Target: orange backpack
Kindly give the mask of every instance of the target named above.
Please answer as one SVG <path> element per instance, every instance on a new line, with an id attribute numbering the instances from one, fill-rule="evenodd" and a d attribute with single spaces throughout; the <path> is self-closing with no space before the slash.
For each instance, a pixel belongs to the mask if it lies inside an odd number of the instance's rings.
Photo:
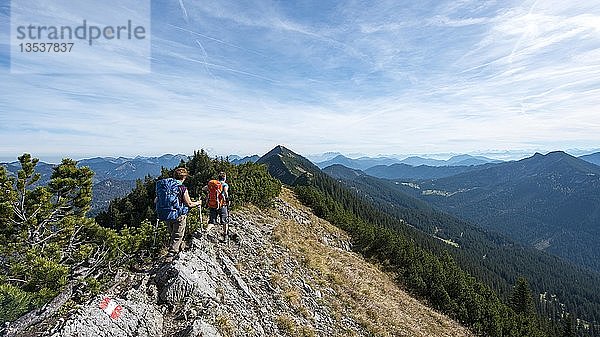
<path id="1" fill-rule="evenodd" d="M 223 195 L 223 186 L 220 181 L 216 180 L 210 180 L 208 183 L 208 208 L 215 208 L 220 209 L 225 203 L 225 198 Z"/>

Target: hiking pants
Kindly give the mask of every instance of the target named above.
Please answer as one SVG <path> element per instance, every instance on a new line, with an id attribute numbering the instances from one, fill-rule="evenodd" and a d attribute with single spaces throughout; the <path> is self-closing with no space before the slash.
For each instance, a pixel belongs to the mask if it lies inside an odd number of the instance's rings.
<path id="1" fill-rule="evenodd" d="M 176 253 L 180 252 L 183 248 L 183 240 L 185 233 L 186 224 L 186 220 L 187 216 L 185 215 L 181 215 L 175 220 L 167 220 L 166 223 L 170 236 L 169 248 L 169 252 Z"/>
<path id="2" fill-rule="evenodd" d="M 212 224 L 224 224 L 228 223 L 228 213 L 227 206 L 224 206 L 219 209 L 215 208 L 209 208 L 210 213 L 209 216 L 209 223 Z"/>

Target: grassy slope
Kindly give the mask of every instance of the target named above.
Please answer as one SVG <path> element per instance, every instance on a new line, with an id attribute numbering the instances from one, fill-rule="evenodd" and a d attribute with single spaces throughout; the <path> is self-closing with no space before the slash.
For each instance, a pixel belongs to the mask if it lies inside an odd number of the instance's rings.
<path id="1" fill-rule="evenodd" d="M 350 242 L 350 236 L 328 222 L 310 214 L 311 223 L 302 224 L 291 219 L 282 219 L 281 214 L 273 214 L 282 221 L 274 230 L 274 239 L 289 249 L 290 254 L 301 262 L 305 270 L 300 271 L 309 275 L 319 287 L 329 287 L 334 291 L 330 294 L 324 291 L 324 297 L 341 316 L 349 315 L 362 324 L 370 333 L 380 336 L 471 336 L 470 332 L 459 324 L 427 307 L 398 287 L 394 280 L 394 276 L 384 272 L 377 266 L 367 261 L 360 255 L 343 249 L 345 243 Z M 290 190 L 284 189 L 280 197 L 295 208 L 307 212 L 311 212 L 295 198 Z"/>

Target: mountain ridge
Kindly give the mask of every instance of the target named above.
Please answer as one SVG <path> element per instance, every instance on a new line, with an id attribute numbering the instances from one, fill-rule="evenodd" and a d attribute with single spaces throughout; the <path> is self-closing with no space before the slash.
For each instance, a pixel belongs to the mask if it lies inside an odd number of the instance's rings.
<path id="1" fill-rule="evenodd" d="M 387 166 L 381 165 L 374 166 L 364 170 L 365 173 L 372 176 L 388 179 L 402 179 L 411 180 L 430 179 L 446 177 L 468 172 L 479 170 L 494 164 L 488 163 L 478 165 L 446 166 L 431 166 L 425 165 L 413 166 L 402 163 L 398 163 Z"/>
<path id="2" fill-rule="evenodd" d="M 121 276 L 120 285 L 88 301 L 62 322 L 58 322 L 50 332 L 51 337 L 74 337 L 82 334 L 132 337 L 177 336 L 188 337 L 209 336 L 252 337 L 275 336 L 394 335 L 401 331 L 415 337 L 475 336 L 457 323 L 429 308 L 400 289 L 389 275 L 357 254 L 350 251 L 351 241 L 346 233 L 314 215 L 296 199 L 290 191 L 285 189 L 276 201 L 274 210 L 266 213 L 253 207 L 245 207 L 232 214 L 231 229 L 240 243 L 227 245 L 218 241 L 214 230 L 193 235 L 188 249 L 172 262 L 154 265 L 152 274 L 129 272 Z M 122 307 L 121 314 L 112 319 L 97 305 L 108 298 Z"/>

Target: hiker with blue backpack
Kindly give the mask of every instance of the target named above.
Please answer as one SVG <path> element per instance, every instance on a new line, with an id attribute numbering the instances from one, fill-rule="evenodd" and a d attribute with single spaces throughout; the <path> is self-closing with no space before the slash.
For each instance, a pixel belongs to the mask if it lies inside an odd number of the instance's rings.
<path id="1" fill-rule="evenodd" d="M 166 260 L 172 260 L 184 247 L 183 239 L 186 227 L 186 219 L 190 208 L 201 206 L 201 201 L 192 201 L 186 187 L 183 183 L 188 176 L 188 172 L 186 168 L 180 167 L 174 170 L 173 178 L 167 178 L 157 181 L 156 186 L 156 196 L 155 200 L 157 217 L 159 220 L 163 220 L 166 224 L 170 235 L 169 250 Z"/>

